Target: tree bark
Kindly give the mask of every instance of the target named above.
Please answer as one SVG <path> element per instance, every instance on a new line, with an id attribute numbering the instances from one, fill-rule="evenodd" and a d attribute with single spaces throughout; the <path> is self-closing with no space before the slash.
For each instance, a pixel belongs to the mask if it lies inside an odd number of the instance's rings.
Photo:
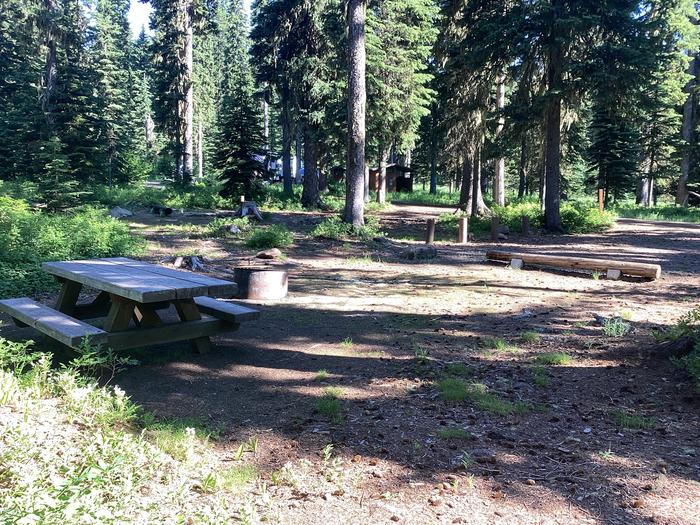
<path id="1" fill-rule="evenodd" d="M 472 204 L 472 199 L 471 195 L 473 186 L 472 182 L 473 178 L 473 157 L 470 151 L 463 160 L 462 165 L 462 182 L 460 191 L 459 208 L 469 215 L 471 214 Z"/>
<path id="2" fill-rule="evenodd" d="M 317 156 L 318 152 L 316 130 L 307 124 L 304 124 L 304 167 L 305 169 L 301 202 L 303 207 L 309 209 L 317 208 L 320 202 L 319 193 L 319 183 L 317 171 Z"/>
<path id="3" fill-rule="evenodd" d="M 681 174 L 679 178 L 676 199 L 676 204 L 686 207 L 688 204 L 689 195 L 688 190 L 688 183 L 691 170 L 692 155 L 692 151 L 691 147 L 694 143 L 695 117 L 695 106 L 696 102 L 695 91 L 697 84 L 697 77 L 698 69 L 697 65 L 698 57 L 695 57 L 690 61 L 688 73 L 692 76 L 684 89 L 688 95 L 683 107 L 682 136 L 684 143 L 684 151 L 681 164 Z"/>
<path id="4" fill-rule="evenodd" d="M 523 198 L 526 192 L 527 174 L 526 161 L 527 163 L 527 154 L 526 150 L 527 146 L 527 140 L 526 135 L 527 134 L 523 133 L 521 139 L 521 146 L 518 175 L 519 173 L 518 198 Z"/>
<path id="5" fill-rule="evenodd" d="M 495 160 L 495 173 L 493 183 L 493 196 L 495 204 L 499 206 L 505 206 L 505 158 L 501 156 Z M 499 113 L 505 108 L 505 77 L 502 73 L 497 80 L 497 108 Z M 501 135 L 505 126 L 505 120 L 503 116 L 499 116 L 496 132 L 496 140 Z"/>
<path id="6" fill-rule="evenodd" d="M 344 215 L 344 221 L 358 228 L 364 225 L 365 184 L 366 96 L 366 45 L 365 41 L 366 9 L 366 0 L 348 0 L 347 7 L 348 41 L 348 143 L 346 189 L 346 199 Z"/>
<path id="7" fill-rule="evenodd" d="M 383 147 L 380 147 L 380 156 L 378 180 L 377 202 L 383 205 L 386 201 L 387 185 L 387 166 L 389 158 L 389 150 Z"/>
<path id="8" fill-rule="evenodd" d="M 183 142 L 182 161 L 182 183 L 188 185 L 192 182 L 193 168 L 193 118 L 194 102 L 193 97 L 194 93 L 192 77 L 193 73 L 193 4 L 192 0 L 185 0 L 185 76 L 184 81 L 185 93 L 184 106 L 182 109 Z"/>
<path id="9" fill-rule="evenodd" d="M 471 215 L 473 218 L 486 213 L 489 211 L 483 199 L 482 187 L 481 158 L 481 147 L 477 147 L 474 157 L 472 182 L 473 184 L 471 199 L 472 203 L 471 208 Z"/>
<path id="10" fill-rule="evenodd" d="M 303 148 L 302 150 L 303 139 L 302 132 L 300 126 L 296 126 L 295 153 L 295 183 L 300 184 L 302 181 L 302 166 Z"/>
<path id="11" fill-rule="evenodd" d="M 370 169 L 369 165 L 365 160 L 364 175 L 364 203 L 369 203 L 371 198 L 370 197 Z"/>
<path id="12" fill-rule="evenodd" d="M 282 110 L 281 114 L 282 126 L 282 164 L 283 192 L 289 195 L 293 194 L 291 159 L 291 152 L 293 136 L 293 125 L 290 104 L 290 96 L 288 87 L 284 86 L 282 90 Z"/>
<path id="13" fill-rule="evenodd" d="M 47 49 L 43 78 L 42 77 L 43 89 L 40 98 L 42 111 L 46 120 L 49 136 L 53 133 L 55 126 L 55 120 L 53 112 L 53 100 L 58 78 L 56 49 L 56 40 L 58 39 L 56 22 L 59 6 L 57 0 L 44 0 L 44 7 L 47 12 L 47 24 L 45 38 L 44 42 Z"/>
<path id="14" fill-rule="evenodd" d="M 198 178 L 201 182 L 204 178 L 204 162 L 203 141 L 204 143 L 203 134 L 203 125 L 200 119 L 198 127 L 198 146 L 197 150 L 198 154 Z"/>
<path id="15" fill-rule="evenodd" d="M 561 111 L 562 107 L 561 88 L 563 81 L 563 55 L 562 44 L 556 41 L 550 43 L 550 48 L 547 67 L 547 80 L 549 93 L 545 113 L 545 171 L 544 182 L 545 186 L 544 197 L 545 227 L 549 232 L 563 232 L 560 213 L 560 196 L 561 174 L 560 168 L 561 152 Z"/>

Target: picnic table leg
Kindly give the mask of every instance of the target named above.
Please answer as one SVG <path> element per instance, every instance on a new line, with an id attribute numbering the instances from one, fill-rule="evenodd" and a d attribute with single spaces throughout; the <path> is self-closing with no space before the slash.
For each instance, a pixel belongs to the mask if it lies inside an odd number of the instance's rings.
<path id="1" fill-rule="evenodd" d="M 133 316 L 135 321 L 139 326 L 144 328 L 161 326 L 163 323 L 160 317 L 154 308 L 151 305 L 137 304 L 134 309 Z"/>
<path id="2" fill-rule="evenodd" d="M 113 332 L 122 331 L 127 329 L 134 313 L 135 306 L 135 302 L 111 294 L 112 303 L 108 314 L 105 320 L 103 329 L 108 332 Z"/>
<path id="3" fill-rule="evenodd" d="M 183 299 L 174 302 L 178 315 L 182 321 L 193 321 L 201 319 L 201 314 L 196 304 L 193 299 Z M 211 343 L 209 337 L 201 337 L 193 340 L 192 342 L 197 352 L 201 354 L 208 353 L 211 349 Z"/>
<path id="4" fill-rule="evenodd" d="M 55 309 L 62 313 L 73 316 L 80 292 L 83 284 L 65 279 L 62 282 L 62 287 L 56 302 Z"/>

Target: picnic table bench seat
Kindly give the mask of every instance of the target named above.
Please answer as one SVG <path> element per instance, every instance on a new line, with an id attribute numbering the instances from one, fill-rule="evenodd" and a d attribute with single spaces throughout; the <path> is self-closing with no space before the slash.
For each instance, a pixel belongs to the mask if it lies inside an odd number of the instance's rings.
<path id="1" fill-rule="evenodd" d="M 224 321 L 239 324 L 245 321 L 257 319 L 261 316 L 259 311 L 232 303 L 208 297 L 195 297 L 195 303 L 198 307 L 200 312 L 207 314 Z"/>
<path id="2" fill-rule="evenodd" d="M 0 311 L 4 312 L 23 325 L 29 326 L 72 348 L 79 348 L 84 339 L 88 337 L 92 344 L 106 343 L 108 334 L 101 329 L 67 315 L 26 297 L 12 299 L 0 300 Z"/>

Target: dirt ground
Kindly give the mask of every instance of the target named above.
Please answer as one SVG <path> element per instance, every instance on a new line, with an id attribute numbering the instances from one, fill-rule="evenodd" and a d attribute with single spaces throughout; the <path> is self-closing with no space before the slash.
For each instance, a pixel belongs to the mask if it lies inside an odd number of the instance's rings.
<path id="1" fill-rule="evenodd" d="M 187 345 L 154 349 L 143 364 L 119 376 L 118 383 L 133 400 L 163 417 L 199 418 L 224 429 L 215 446 L 222 456 L 232 458 L 241 443 L 257 436 L 258 449 L 244 458 L 257 466 L 264 483 L 255 495 L 260 514 L 282 524 L 458 523 L 479 524 L 642 524 L 700 524 L 700 398 L 686 374 L 656 353 L 652 330 L 673 323 L 700 300 L 700 226 L 624 220 L 608 233 L 578 236 L 512 236 L 498 248 L 553 254 L 622 258 L 662 264 L 663 276 L 655 282 L 594 280 L 590 275 L 531 269 L 517 270 L 484 261 L 484 254 L 493 244 L 477 241 L 465 246 L 439 242 L 437 259 L 407 263 L 398 256 L 411 242 L 396 239 L 422 237 L 425 219 L 450 210 L 396 205 L 381 216 L 387 240 L 369 243 L 320 241 L 305 235 L 323 216 L 303 213 L 274 214 L 270 221 L 284 223 L 295 232 L 295 246 L 285 250 L 290 271 L 290 294 L 284 301 L 255 303 L 263 315 L 233 334 L 215 338 L 212 354 L 192 355 Z M 195 252 L 205 257 L 210 274 L 226 277 L 231 268 L 254 253 L 234 240 L 190 238 L 168 224 L 208 221 L 206 217 L 155 218 L 144 214 L 134 218 L 134 228 L 150 240 L 149 260 L 157 261 L 170 254 Z M 502 400 L 530 408 L 504 417 L 481 409 L 471 401 L 442 401 L 435 383 L 455 373 L 468 382 L 482 383 Z M 341 388 L 342 420 L 334 422 L 315 410 L 316 402 L 328 387 Z M 593 315 L 628 318 L 633 331 L 621 337 L 606 336 Z M 574 359 L 561 366 L 535 366 L 537 355 L 563 351 Z M 620 412 L 645 417 L 647 429 L 623 429 L 615 419 Z M 467 430 L 470 439 L 445 439 L 444 429 Z M 506 348 L 487 348 L 489 336 L 504 339 Z M 523 343 L 523 332 L 538 332 L 539 338 Z M 322 449 L 330 443 L 334 449 L 324 456 Z"/>

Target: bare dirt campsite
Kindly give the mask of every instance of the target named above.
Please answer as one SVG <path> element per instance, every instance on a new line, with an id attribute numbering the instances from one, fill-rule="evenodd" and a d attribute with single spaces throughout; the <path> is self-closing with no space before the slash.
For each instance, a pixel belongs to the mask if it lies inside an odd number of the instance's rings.
<path id="1" fill-rule="evenodd" d="M 2 0 L 0 10 L 0 525 L 555 525 L 700 525 L 700 1 L 677 0 Z"/>
<path id="2" fill-rule="evenodd" d="M 436 259 L 406 262 L 399 254 L 413 243 L 394 239 L 422 235 L 426 218 L 446 212 L 439 208 L 395 206 L 380 215 L 387 238 L 369 243 L 314 240 L 306 234 L 322 217 L 311 213 L 277 213 L 269 220 L 289 226 L 296 239 L 284 262 L 290 269 L 290 293 L 285 300 L 255 304 L 263 315 L 229 337 L 215 337 L 212 353 L 193 356 L 186 345 L 162 347 L 139 357 L 144 363 L 125 372 L 115 381 L 140 405 L 164 418 L 194 419 L 217 431 L 210 442 L 221 461 L 254 465 L 256 474 L 247 487 L 259 515 L 278 523 L 641 523 L 694 524 L 700 516 L 700 407 L 691 380 L 665 357 L 657 355 L 652 331 L 669 325 L 685 313 L 700 292 L 700 228 L 695 225 L 622 220 L 609 232 L 578 236 L 513 236 L 497 244 L 498 249 L 629 259 L 662 264 L 663 276 L 657 281 L 607 280 L 602 276 L 537 269 L 514 270 L 503 264 L 487 263 L 483 255 L 493 244 L 478 240 L 465 246 L 440 242 Z M 156 218 L 143 214 L 128 220 L 150 242 L 149 260 L 157 261 L 176 253 L 195 252 L 205 258 L 207 273 L 221 277 L 252 254 L 229 239 L 201 239 L 181 233 L 204 219 Z M 239 453 L 242 445 L 253 442 L 256 450 Z"/>

